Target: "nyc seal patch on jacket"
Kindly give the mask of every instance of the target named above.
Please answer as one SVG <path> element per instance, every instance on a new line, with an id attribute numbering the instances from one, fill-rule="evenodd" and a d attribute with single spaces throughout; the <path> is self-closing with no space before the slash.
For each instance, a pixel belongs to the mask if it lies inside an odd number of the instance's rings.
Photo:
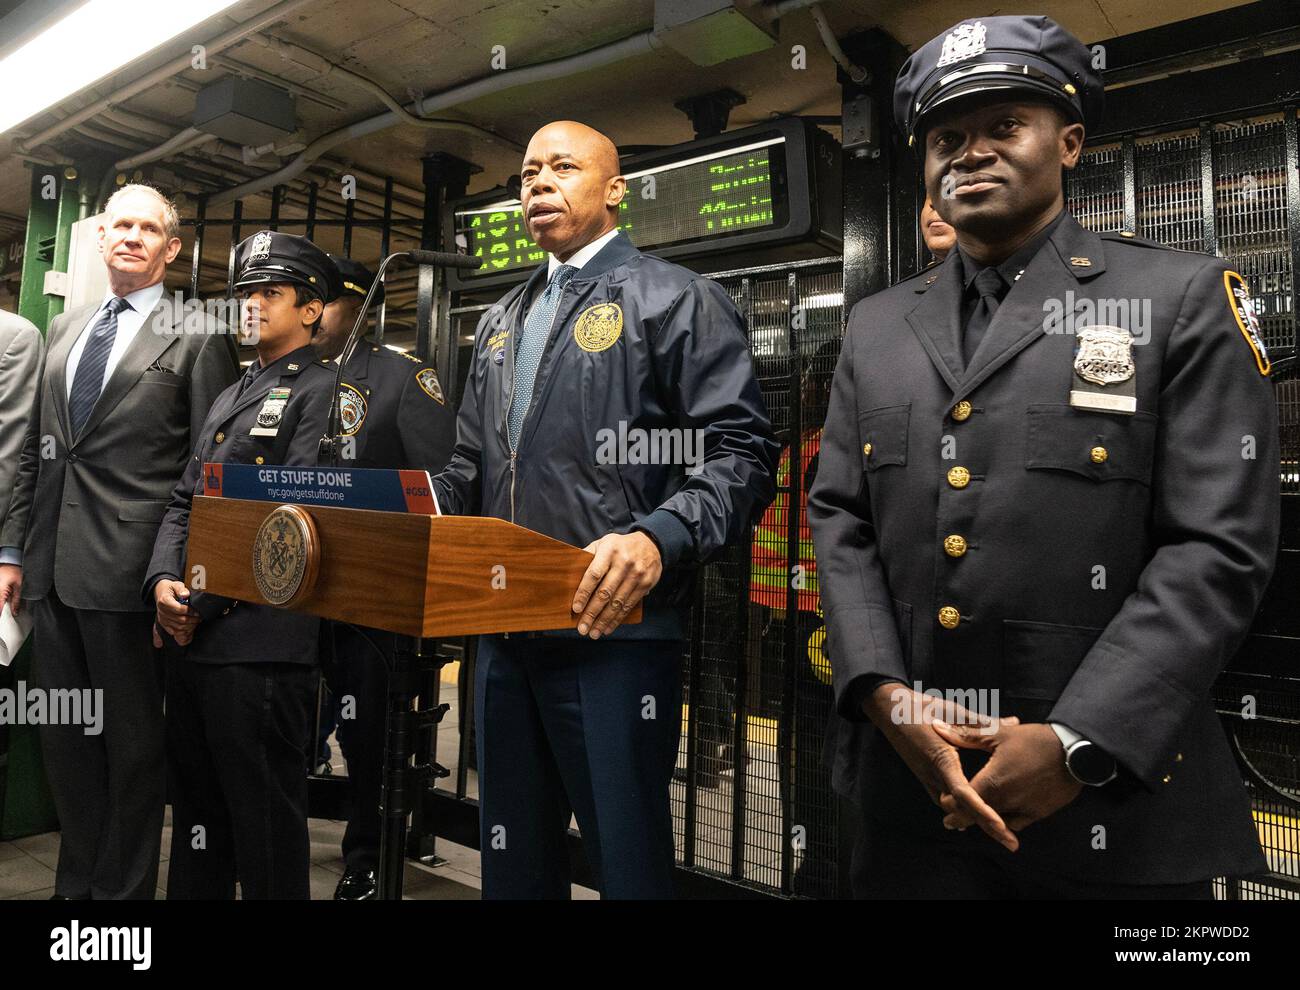
<path id="1" fill-rule="evenodd" d="M 601 303 L 588 308 L 580 314 L 574 325 L 574 338 L 582 349 L 589 352 L 598 352 L 608 349 L 619 339 L 623 325 L 623 312 L 617 303 Z"/>
<path id="2" fill-rule="evenodd" d="M 1136 368 L 1134 359 L 1132 334 L 1127 329 L 1106 325 L 1090 325 L 1077 329 L 1073 381 L 1068 403 L 1073 407 L 1128 415 L 1136 412 Z"/>

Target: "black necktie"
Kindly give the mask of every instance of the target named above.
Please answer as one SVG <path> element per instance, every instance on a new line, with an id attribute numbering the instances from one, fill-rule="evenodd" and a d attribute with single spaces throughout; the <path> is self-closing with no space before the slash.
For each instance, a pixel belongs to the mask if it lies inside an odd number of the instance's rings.
<path id="1" fill-rule="evenodd" d="M 1006 284 L 998 270 L 993 267 L 986 267 L 976 275 L 973 284 L 980 296 L 966 324 L 963 336 L 963 356 L 965 363 L 969 364 L 991 322 L 1006 291 Z"/>
<path id="2" fill-rule="evenodd" d="M 69 398 L 69 408 L 74 436 L 78 435 L 88 419 L 103 389 L 106 367 L 118 331 L 118 314 L 131 307 L 124 298 L 113 297 L 102 309 L 97 319 L 87 332 L 88 336 L 76 369 Z"/>
<path id="3" fill-rule="evenodd" d="M 260 374 L 262 369 L 258 361 L 254 360 L 250 364 L 241 382 L 239 390 L 237 394 L 237 399 L 243 395 L 249 388 Z"/>

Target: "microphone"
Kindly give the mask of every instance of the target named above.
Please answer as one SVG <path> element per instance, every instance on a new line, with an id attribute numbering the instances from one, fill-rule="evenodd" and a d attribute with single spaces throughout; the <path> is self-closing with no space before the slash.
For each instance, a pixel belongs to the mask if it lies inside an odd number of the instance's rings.
<path id="1" fill-rule="evenodd" d="M 460 254 L 419 250 L 392 253 L 384 258 L 367 293 L 343 350 L 339 355 L 327 431 L 318 444 L 318 464 L 338 467 L 341 414 L 340 392 L 344 366 L 352 355 L 361 336 L 377 287 L 382 284 L 388 266 L 394 262 L 443 268 L 476 269 L 483 265 L 480 259 Z"/>
<path id="2" fill-rule="evenodd" d="M 412 250 L 402 253 L 402 260 L 418 265 L 428 265 L 444 268 L 454 268 L 464 270 L 476 270 L 482 266 L 481 260 L 474 257 L 457 253 L 438 252 L 423 250 Z"/>

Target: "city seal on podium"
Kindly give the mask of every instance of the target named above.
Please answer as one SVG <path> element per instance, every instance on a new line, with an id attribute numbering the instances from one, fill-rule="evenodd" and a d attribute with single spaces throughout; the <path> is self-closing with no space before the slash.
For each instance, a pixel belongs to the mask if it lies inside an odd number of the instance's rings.
<path id="1" fill-rule="evenodd" d="M 261 524 L 254 539 L 252 559 L 254 580 L 258 591 L 269 604 L 279 607 L 289 607 L 310 593 L 316 577 L 320 554 L 320 544 L 314 521 L 302 507 L 294 505 L 280 505 Z"/>

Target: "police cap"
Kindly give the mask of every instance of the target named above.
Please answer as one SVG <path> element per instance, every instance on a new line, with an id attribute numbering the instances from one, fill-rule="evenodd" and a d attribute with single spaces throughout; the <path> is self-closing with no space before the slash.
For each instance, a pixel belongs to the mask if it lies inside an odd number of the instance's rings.
<path id="1" fill-rule="evenodd" d="M 363 300 L 375 279 L 375 274 L 363 265 L 353 259 L 330 254 L 330 257 L 339 270 L 342 280 L 341 298 L 353 297 Z M 376 290 L 373 305 L 377 306 L 383 301 L 384 287 L 381 283 Z"/>
<path id="2" fill-rule="evenodd" d="M 909 57 L 900 70 L 895 86 L 894 109 L 896 122 L 912 145 L 924 132 L 925 118 L 936 108 L 956 98 L 977 93 L 1000 94 L 1005 100 L 1037 95 L 1062 108 L 1075 121 L 1083 123 L 1086 130 L 1093 130 L 1100 122 L 1103 104 L 1102 78 L 1093 67 L 1092 52 L 1083 43 L 1048 17 L 1015 15 L 967 19 L 926 43 Z"/>
<path id="3" fill-rule="evenodd" d="M 327 304 L 342 293 L 342 279 L 337 267 L 328 254 L 305 237 L 273 231 L 263 230 L 240 242 L 236 249 L 236 289 L 262 284 L 289 283 L 302 286 L 314 292 Z"/>

